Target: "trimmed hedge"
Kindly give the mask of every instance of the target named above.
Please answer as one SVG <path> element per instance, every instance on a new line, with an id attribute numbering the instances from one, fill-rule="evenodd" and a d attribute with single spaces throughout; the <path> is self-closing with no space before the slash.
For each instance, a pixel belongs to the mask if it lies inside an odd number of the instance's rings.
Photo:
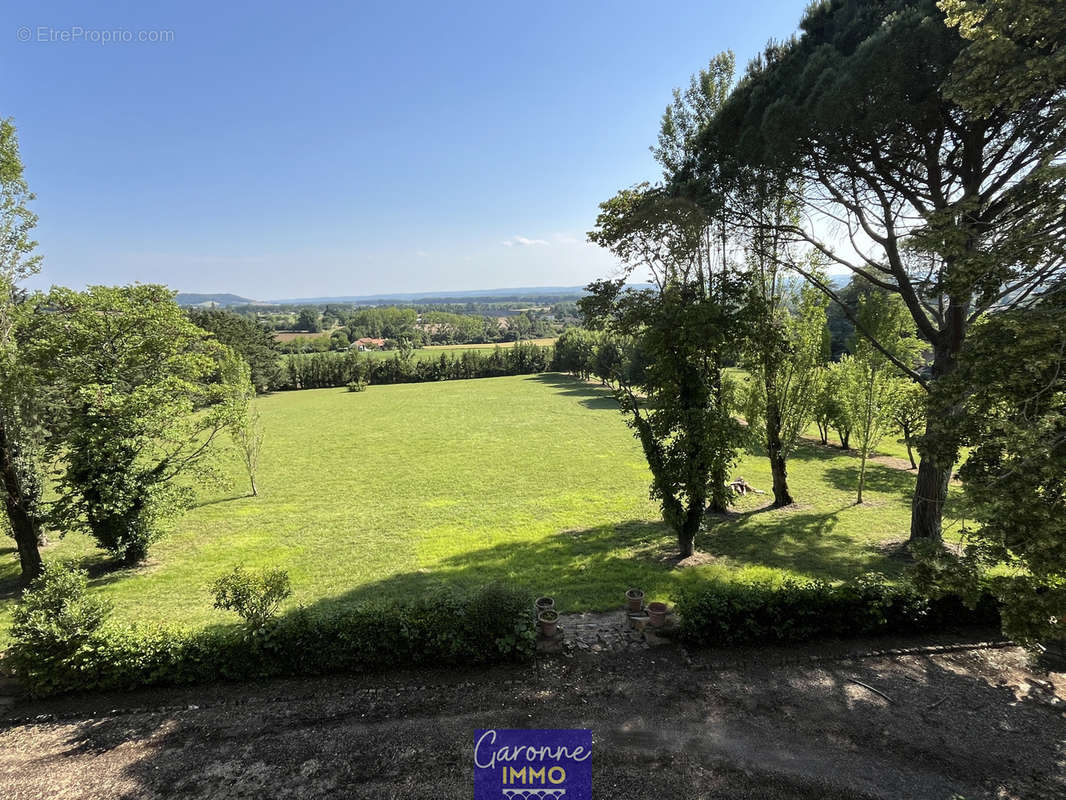
<path id="1" fill-rule="evenodd" d="M 781 584 L 716 582 L 687 587 L 680 592 L 675 607 L 680 619 L 677 638 L 687 644 L 698 646 L 801 642 L 822 638 L 843 638 L 867 635 L 937 632 L 966 627 L 1000 627 L 999 606 L 991 595 L 983 595 L 975 608 L 968 608 L 960 597 L 953 595 L 928 597 L 907 584 L 890 584 L 882 576 L 870 575 L 835 586 L 823 581 L 786 581 Z"/>
<path id="2" fill-rule="evenodd" d="M 139 687 L 189 684 L 223 680 L 236 680 L 362 672 L 411 665 L 472 665 L 530 659 L 536 640 L 531 598 L 512 589 L 490 586 L 471 592 L 444 591 L 404 603 L 367 605 L 347 612 L 319 613 L 300 608 L 255 631 L 244 627 L 185 632 L 156 627 L 103 628 L 64 659 L 44 659 L 15 645 L 14 659 L 18 676 L 31 694 L 41 696 L 84 690 L 125 690 Z"/>

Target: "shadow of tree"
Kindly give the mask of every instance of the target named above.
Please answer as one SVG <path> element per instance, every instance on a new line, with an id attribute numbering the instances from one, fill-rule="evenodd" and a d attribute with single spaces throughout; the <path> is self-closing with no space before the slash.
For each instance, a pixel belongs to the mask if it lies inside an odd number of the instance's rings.
<path id="1" fill-rule="evenodd" d="M 557 393 L 565 396 L 576 397 L 583 406 L 594 409 L 619 409 L 618 404 L 611 389 L 605 386 L 599 386 L 562 373 L 543 373 L 531 376 L 525 379 L 534 381 L 558 390 Z"/>

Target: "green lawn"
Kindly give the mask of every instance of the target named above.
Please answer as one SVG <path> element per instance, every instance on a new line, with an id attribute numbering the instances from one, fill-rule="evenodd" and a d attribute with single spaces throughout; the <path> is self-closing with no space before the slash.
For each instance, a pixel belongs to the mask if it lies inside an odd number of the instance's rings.
<path id="1" fill-rule="evenodd" d="M 561 610 L 604 609 L 618 605 L 627 586 L 642 585 L 652 598 L 669 596 L 679 582 L 704 577 L 795 575 L 840 578 L 868 570 L 898 573 L 901 563 L 883 552 L 885 545 L 906 538 L 913 473 L 876 463 L 871 466 L 867 506 L 853 506 L 857 458 L 834 449 L 805 443 L 791 460 L 790 481 L 799 507 L 781 511 L 760 511 L 768 496 L 746 497 L 735 517 L 716 524 L 696 541 L 709 563 L 678 569 L 671 560 L 673 541 L 648 495 L 649 475 L 641 451 L 607 392 L 558 374 L 373 387 L 360 394 L 338 389 L 281 393 L 258 400 L 266 429 L 258 498 L 248 497 L 235 453 L 226 453 L 227 486 L 201 491 L 199 505 L 179 520 L 170 535 L 154 547 L 149 564 L 135 570 L 115 569 L 85 536 L 72 534 L 45 549 L 45 557 L 78 559 L 91 570 L 93 588 L 113 601 L 118 617 L 200 627 L 229 619 L 211 608 L 209 585 L 215 576 L 235 563 L 288 567 L 296 592 L 290 604 L 352 604 L 371 598 L 410 596 L 444 580 L 472 583 L 500 579 L 556 596 Z M 13 547 L 4 547 L 0 561 L 0 637 L 5 637 L 18 565 Z M 757 487 L 770 489 L 766 459 L 748 455 L 735 472 Z M 890 442 L 885 450 L 902 456 L 902 448 Z"/>

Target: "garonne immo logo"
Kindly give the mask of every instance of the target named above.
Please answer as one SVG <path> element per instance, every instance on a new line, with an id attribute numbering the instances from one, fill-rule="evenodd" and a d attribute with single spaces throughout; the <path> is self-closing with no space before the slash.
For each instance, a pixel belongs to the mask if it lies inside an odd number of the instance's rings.
<path id="1" fill-rule="evenodd" d="M 591 731 L 585 729 L 536 730 L 513 729 L 489 729 L 475 731 L 474 743 L 475 783 L 474 799 L 481 800 L 591 800 Z"/>

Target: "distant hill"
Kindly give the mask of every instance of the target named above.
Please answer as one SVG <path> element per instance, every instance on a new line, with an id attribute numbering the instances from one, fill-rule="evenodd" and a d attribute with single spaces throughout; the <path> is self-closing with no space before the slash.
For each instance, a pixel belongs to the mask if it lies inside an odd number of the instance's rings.
<path id="1" fill-rule="evenodd" d="M 176 296 L 176 303 L 181 306 L 226 306 L 250 304 L 256 301 L 229 293 L 222 293 L 208 294 L 179 292 Z"/>
<path id="2" fill-rule="evenodd" d="M 390 301 L 399 302 L 411 302 L 454 301 L 458 299 L 475 298 L 485 301 L 493 300 L 514 301 L 531 299 L 579 297 L 584 294 L 584 288 L 579 286 L 564 287 L 554 286 L 545 287 L 524 287 L 474 290 L 376 294 L 372 295 L 292 298 L 273 300 L 272 303 L 283 305 L 319 305 L 333 303 L 365 303 L 376 304 Z"/>

